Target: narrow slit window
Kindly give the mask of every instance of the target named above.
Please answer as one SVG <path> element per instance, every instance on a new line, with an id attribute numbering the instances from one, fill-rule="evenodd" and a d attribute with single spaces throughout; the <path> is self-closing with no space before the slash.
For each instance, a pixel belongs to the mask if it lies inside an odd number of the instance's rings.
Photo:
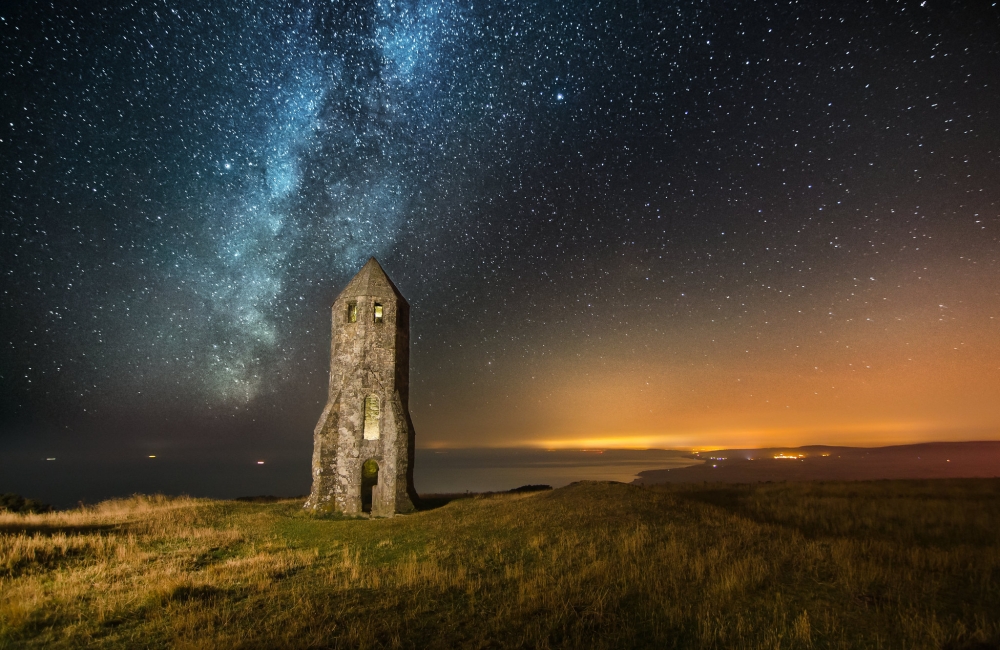
<path id="1" fill-rule="evenodd" d="M 383 306 L 376 303 L 374 306 L 374 323 L 383 323 Z"/>
<path id="2" fill-rule="evenodd" d="M 366 397 L 364 404 L 364 417 L 363 436 L 365 440 L 379 440 L 379 429 L 380 409 L 379 398 L 375 395 L 370 395 Z"/>
<path id="3" fill-rule="evenodd" d="M 353 323 L 357 322 L 357 303 L 349 303 L 347 309 L 347 320 L 349 323 Z"/>

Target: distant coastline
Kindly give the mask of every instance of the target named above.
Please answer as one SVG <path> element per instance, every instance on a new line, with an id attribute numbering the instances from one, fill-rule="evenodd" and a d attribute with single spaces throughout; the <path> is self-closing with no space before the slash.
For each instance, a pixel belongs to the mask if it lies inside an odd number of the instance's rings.
<path id="1" fill-rule="evenodd" d="M 665 483 L 702 482 L 749 483 L 767 481 L 916 479 L 949 478 L 983 478 L 1000 477 L 1000 441 L 971 441 L 967 442 L 939 442 L 869 448 L 826 446 L 783 447 L 754 449 L 731 449 L 689 454 L 690 458 L 702 461 L 691 466 L 643 470 L 632 483 L 640 485 Z"/>

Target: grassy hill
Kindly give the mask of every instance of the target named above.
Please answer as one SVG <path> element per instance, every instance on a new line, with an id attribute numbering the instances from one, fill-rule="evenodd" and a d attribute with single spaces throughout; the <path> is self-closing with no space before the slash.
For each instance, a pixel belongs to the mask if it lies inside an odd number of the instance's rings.
<path id="1" fill-rule="evenodd" d="M 42 514 L 0 514 L 0 647 L 170 647 L 197 648 L 382 647 L 981 648 L 1000 646 L 1000 479 L 902 482 L 636 486 L 586 482 L 547 492 L 461 499 L 439 508 L 389 520 L 318 518 L 302 512 L 300 502 L 250 503 L 146 496 L 107 502 L 82 510 Z"/>

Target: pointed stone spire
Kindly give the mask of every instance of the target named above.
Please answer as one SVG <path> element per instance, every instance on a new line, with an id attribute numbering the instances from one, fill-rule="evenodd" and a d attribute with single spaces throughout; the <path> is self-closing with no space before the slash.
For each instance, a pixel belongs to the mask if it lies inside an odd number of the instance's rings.
<path id="1" fill-rule="evenodd" d="M 371 257 L 362 268 L 351 280 L 339 295 L 338 300 L 349 297 L 372 296 L 382 296 L 391 291 L 397 300 L 407 303 L 402 295 L 383 269 L 375 257 Z"/>

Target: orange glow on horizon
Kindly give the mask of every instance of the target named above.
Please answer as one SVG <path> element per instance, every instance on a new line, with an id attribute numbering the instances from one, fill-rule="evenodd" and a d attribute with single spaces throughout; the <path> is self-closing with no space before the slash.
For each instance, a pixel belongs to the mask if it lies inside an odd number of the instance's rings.
<path id="1" fill-rule="evenodd" d="M 435 386 L 435 408 L 424 410 L 414 387 L 414 419 L 420 447 L 536 447 L 556 449 L 698 449 L 798 447 L 808 445 L 871 447 L 938 441 L 1000 440 L 1000 317 L 996 317 L 995 283 L 970 271 L 939 270 L 935 284 L 913 278 L 900 266 L 874 283 L 851 288 L 837 310 L 798 302 L 770 303 L 760 320 L 676 315 L 674 319 L 629 323 L 629 328 L 537 342 L 544 353 L 504 365 L 495 359 L 487 372 L 473 370 L 482 365 L 458 357 L 448 364 L 464 370 Z M 815 287 L 817 297 L 834 289 Z"/>

